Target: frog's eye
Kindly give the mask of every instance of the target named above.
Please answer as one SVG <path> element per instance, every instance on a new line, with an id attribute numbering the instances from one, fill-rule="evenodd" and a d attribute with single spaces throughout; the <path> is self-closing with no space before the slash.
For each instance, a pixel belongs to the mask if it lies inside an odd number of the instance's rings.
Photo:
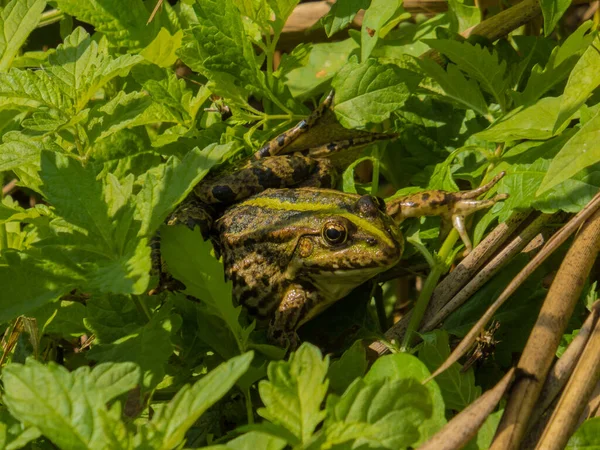
<path id="1" fill-rule="evenodd" d="M 347 238 L 347 231 L 345 227 L 339 223 L 333 222 L 328 222 L 323 229 L 323 237 L 328 244 L 333 245 L 337 245 L 341 244 L 345 242 Z"/>

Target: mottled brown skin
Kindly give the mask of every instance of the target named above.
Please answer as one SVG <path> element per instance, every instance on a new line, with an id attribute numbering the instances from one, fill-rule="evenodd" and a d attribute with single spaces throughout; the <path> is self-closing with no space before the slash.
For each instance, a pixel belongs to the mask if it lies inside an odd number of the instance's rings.
<path id="1" fill-rule="evenodd" d="M 296 329 L 359 285 L 395 264 L 402 256 L 403 240 L 397 226 L 404 218 L 428 215 L 439 215 L 458 230 L 469 251 L 471 244 L 464 228 L 464 215 L 488 207 L 505 196 L 479 201 L 473 199 L 491 188 L 501 175 L 487 185 L 473 191 L 460 192 L 430 191 L 392 200 L 386 205 L 380 198 L 344 193 L 328 189 L 336 186 L 337 174 L 328 157 L 344 149 L 394 136 L 382 134 L 361 135 L 285 155 L 285 148 L 314 125 L 330 106 L 332 99 L 331 93 L 322 105 L 308 118 L 268 143 L 248 159 L 219 172 L 197 185 L 193 193 L 170 218 L 169 224 L 182 223 L 191 228 L 199 225 L 205 239 L 210 237 L 223 258 L 227 278 L 232 279 L 234 295 L 261 323 L 269 322 L 269 338 L 284 346 L 296 347 L 297 341 Z"/>
<path id="2" fill-rule="evenodd" d="M 295 330 L 302 324 L 348 293 L 355 287 L 397 263 L 402 253 L 403 240 L 395 223 L 385 212 L 384 205 L 380 200 L 368 195 L 363 196 L 326 189 L 299 188 L 295 189 L 271 189 L 228 209 L 216 223 L 227 276 L 233 281 L 235 297 L 256 317 L 264 322 L 270 319 L 269 338 L 279 342 L 295 342 Z M 330 239 L 327 232 L 335 237 L 340 232 L 344 238 Z"/>

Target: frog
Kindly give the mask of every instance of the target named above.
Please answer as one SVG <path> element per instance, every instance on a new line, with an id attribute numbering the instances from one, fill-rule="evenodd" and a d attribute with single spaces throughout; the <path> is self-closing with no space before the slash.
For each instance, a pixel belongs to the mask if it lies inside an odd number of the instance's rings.
<path id="1" fill-rule="evenodd" d="M 431 190 L 386 201 L 374 195 L 347 193 L 336 190 L 338 172 L 330 157 L 347 149 L 360 148 L 372 142 L 397 137 L 388 133 L 366 133 L 289 153 L 287 148 L 320 121 L 324 114 L 333 110 L 334 93 L 332 91 L 308 117 L 268 142 L 249 157 L 232 164 L 202 180 L 168 220 L 169 225 L 182 224 L 192 229 L 198 227 L 204 238 L 212 240 L 216 253 L 223 258 L 225 277 L 232 282 L 233 296 L 261 326 L 266 326 L 268 340 L 283 347 L 296 348 L 300 342 L 297 333 L 299 327 L 344 297 L 355 288 L 397 264 L 403 253 L 404 241 L 399 225 L 405 218 L 439 215 L 447 229 L 450 223 L 458 232 L 468 252 L 473 248 L 465 227 L 465 217 L 474 212 L 491 206 L 508 196 L 501 193 L 490 199 L 476 200 L 479 196 L 490 190 L 503 175 L 499 174 L 487 184 L 471 191 L 454 192 Z"/>

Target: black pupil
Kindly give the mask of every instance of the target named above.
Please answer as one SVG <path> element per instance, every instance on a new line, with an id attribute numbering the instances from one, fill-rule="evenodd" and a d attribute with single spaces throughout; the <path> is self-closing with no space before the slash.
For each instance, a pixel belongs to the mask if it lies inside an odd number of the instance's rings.
<path id="1" fill-rule="evenodd" d="M 326 235 L 329 240 L 334 241 L 338 241 L 342 237 L 342 233 L 343 232 L 336 228 L 331 227 L 333 228 L 328 228 L 326 231 Z"/>

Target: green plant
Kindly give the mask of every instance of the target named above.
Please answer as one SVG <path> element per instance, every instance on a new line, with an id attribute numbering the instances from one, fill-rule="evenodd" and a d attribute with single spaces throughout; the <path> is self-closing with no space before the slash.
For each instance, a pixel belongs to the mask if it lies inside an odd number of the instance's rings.
<path id="1" fill-rule="evenodd" d="M 172 5 L 165 1 L 148 24 L 154 2 L 106 0 L 53 0 L 47 8 L 45 0 L 12 0 L 4 3 L 0 19 L 0 171 L 5 186 L 18 179 L 18 191 L 4 194 L 0 208 L 0 329 L 4 336 L 1 357 L 0 448 L 42 447 L 79 448 L 177 448 L 212 444 L 210 448 L 407 448 L 424 442 L 444 425 L 446 415 L 462 410 L 479 396 L 487 375 L 455 366 L 434 382 L 420 384 L 450 351 L 448 333 L 460 337 L 525 261 L 517 257 L 437 331 L 424 336 L 415 357 L 404 352 L 379 359 L 368 371 L 363 347 L 355 339 L 382 335 L 370 313 L 371 286 L 354 294 L 356 301 L 334 306 L 322 320 L 339 359 L 331 363 L 314 345 L 305 344 L 286 361 L 282 350 L 266 344 L 259 329 L 231 299 L 231 287 L 209 243 L 190 230 L 163 226 L 166 218 L 214 166 L 250 152 L 303 117 L 333 86 L 337 121 L 346 128 L 399 133 L 398 140 L 369 145 L 346 169 L 341 188 L 349 192 L 398 195 L 420 188 L 453 190 L 507 171 L 497 190 L 511 197 L 478 217 L 473 232 L 476 244 L 493 223 L 506 220 L 515 210 L 579 211 L 599 190 L 600 132 L 600 42 L 593 22 L 585 22 L 569 35 L 559 26 L 566 2 L 542 1 L 546 37 L 518 35 L 492 43 L 457 37 L 457 33 L 481 21 L 479 8 L 451 1 L 449 13 L 412 21 L 399 0 L 350 0 L 336 3 L 322 22 L 328 36 L 346 28 L 359 9 L 366 8 L 361 30 L 350 30 L 347 40 L 299 45 L 273 65 L 283 27 L 299 0 L 182 0 Z M 525 340 L 543 291 L 540 273 L 519 291 L 519 301 L 500 310 L 502 326 L 493 369 L 504 371 Z M 436 221 L 430 219 L 404 225 L 408 239 L 421 251 L 407 249 L 406 260 L 430 263 L 437 281 L 460 252 L 453 232 L 440 248 Z M 149 295 L 158 282 L 151 272 L 151 240 L 160 229 L 163 255 L 171 272 L 187 286 L 185 292 Z M 487 448 L 499 417 L 491 416 L 469 448 Z M 62 43 L 41 53 L 33 44 L 47 29 L 62 36 Z M 354 171 L 363 160 L 372 162 L 372 180 L 360 179 Z M 445 66 L 419 56 L 431 47 L 445 58 Z M 386 284 L 382 305 L 391 309 L 398 295 Z M 346 342 L 334 335 L 338 327 L 357 330 Z M 591 439 L 596 421 L 584 426 L 578 439 Z M 217 109 L 225 104 L 233 113 L 225 122 Z M 73 18 L 90 26 L 73 28 Z"/>

